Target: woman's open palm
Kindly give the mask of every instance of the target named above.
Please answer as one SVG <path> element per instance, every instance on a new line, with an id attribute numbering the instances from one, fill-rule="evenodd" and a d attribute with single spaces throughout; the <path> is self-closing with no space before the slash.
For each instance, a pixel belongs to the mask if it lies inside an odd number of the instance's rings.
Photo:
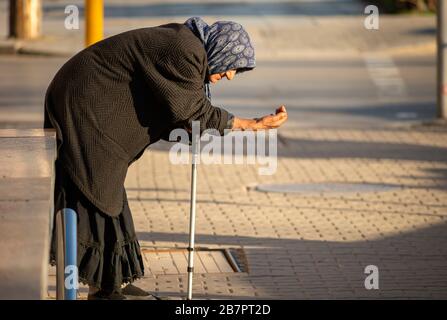
<path id="1" fill-rule="evenodd" d="M 276 114 L 271 114 L 258 119 L 258 123 L 262 124 L 262 129 L 274 129 L 279 127 L 284 124 L 287 120 L 288 117 L 286 109 L 284 105 L 283 105 L 276 109 Z"/>

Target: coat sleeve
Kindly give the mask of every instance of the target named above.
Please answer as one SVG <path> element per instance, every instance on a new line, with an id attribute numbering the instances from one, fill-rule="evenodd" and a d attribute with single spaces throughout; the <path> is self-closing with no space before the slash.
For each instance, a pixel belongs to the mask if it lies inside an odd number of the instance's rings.
<path id="1" fill-rule="evenodd" d="M 173 47 L 164 55 L 155 62 L 148 62 L 143 68 L 143 72 L 146 82 L 153 91 L 154 96 L 163 107 L 163 111 L 170 122 L 168 125 L 171 127 L 191 126 L 192 121 L 200 121 L 200 125 L 201 131 L 208 129 L 216 129 L 223 135 L 229 119 L 229 113 L 225 110 L 221 108 L 213 106 L 206 96 L 204 89 L 204 69 L 206 65 L 206 58 L 200 53 L 188 46 L 179 45 Z"/>

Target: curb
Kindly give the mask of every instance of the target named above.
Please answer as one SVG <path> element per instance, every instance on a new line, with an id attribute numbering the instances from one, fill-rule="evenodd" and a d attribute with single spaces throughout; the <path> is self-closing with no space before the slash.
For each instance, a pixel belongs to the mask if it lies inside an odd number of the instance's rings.
<path id="1" fill-rule="evenodd" d="M 60 51 L 60 52 L 48 50 L 35 49 L 33 48 L 22 47 L 17 49 L 15 53 L 15 54 L 22 55 L 38 56 L 47 57 L 70 57 L 77 53 L 75 52 L 66 52 Z"/>
<path id="2" fill-rule="evenodd" d="M 355 48 L 338 50 L 310 49 L 286 50 L 281 52 L 269 51 L 260 52 L 256 57 L 260 60 L 275 60 L 279 59 L 283 60 L 292 61 L 298 59 L 317 58 L 347 58 L 364 54 L 365 53 L 381 53 L 393 55 L 409 55 L 414 56 L 430 54 L 436 54 L 436 41 L 429 41 L 410 45 L 404 45 L 387 48 L 379 48 L 368 50 L 364 50 Z M 45 39 L 40 40 L 26 41 L 8 39 L 0 40 L 0 55 L 6 55 L 17 54 L 56 57 L 70 57 L 77 53 L 83 47 L 64 50 L 57 47 L 58 39 L 52 39 L 53 44 L 49 43 L 46 46 Z"/>
<path id="3" fill-rule="evenodd" d="M 5 54 L 16 54 L 21 46 L 21 42 L 19 41 L 7 39 L 6 40 L 0 41 L 0 55 Z"/>
<path id="4" fill-rule="evenodd" d="M 0 55 L 29 55 L 38 56 L 61 57 L 68 57 L 72 56 L 78 52 L 75 50 L 69 50 L 65 51 L 57 48 L 57 39 L 55 39 L 53 45 L 49 44 L 46 46 L 45 39 L 28 41 L 9 39 L 0 39 Z"/>

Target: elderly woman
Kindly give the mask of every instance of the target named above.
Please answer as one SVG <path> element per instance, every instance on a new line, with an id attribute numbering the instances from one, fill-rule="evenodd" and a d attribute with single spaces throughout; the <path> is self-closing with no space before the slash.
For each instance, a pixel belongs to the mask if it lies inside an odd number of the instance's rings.
<path id="1" fill-rule="evenodd" d="M 255 65 L 255 53 L 248 34 L 240 24 L 227 21 L 220 21 L 208 26 L 201 18 L 189 18 L 184 24 L 174 23 L 122 33 L 99 42 L 83 50 L 68 61 L 58 72 L 47 90 L 45 106 L 45 128 L 56 128 L 58 143 L 58 156 L 56 162 L 55 201 L 55 211 L 65 208 L 73 208 L 78 214 L 78 264 L 80 281 L 89 285 L 89 299 L 124 299 L 130 296 L 150 296 L 146 292 L 131 284 L 134 280 L 143 276 L 143 262 L 124 187 L 124 183 L 128 167 L 142 155 L 147 146 L 167 136 L 173 128 L 191 128 L 192 121 L 200 121 L 201 131 L 212 127 L 223 134 L 225 129 L 253 130 L 274 128 L 278 127 L 288 118 L 284 106 L 277 109 L 275 114 L 256 119 L 244 119 L 236 117 L 221 108 L 213 106 L 210 101 L 209 83 L 215 83 L 223 78 L 232 79 L 239 73 L 253 69 Z M 55 242 L 53 237 L 51 256 L 53 263 Z"/>

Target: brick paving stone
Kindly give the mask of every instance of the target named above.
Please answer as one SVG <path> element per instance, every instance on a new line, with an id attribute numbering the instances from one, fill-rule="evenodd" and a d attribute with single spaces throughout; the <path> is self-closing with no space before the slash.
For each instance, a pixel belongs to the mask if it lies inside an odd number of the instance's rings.
<path id="1" fill-rule="evenodd" d="M 243 248 L 250 271 L 242 274 L 229 274 L 202 273 L 195 276 L 194 291 L 197 297 L 212 299 L 229 298 L 324 298 L 348 299 L 353 298 L 447 298 L 447 235 L 447 186 L 443 177 L 431 173 L 447 171 L 447 155 L 439 153 L 420 155 L 416 149 L 405 150 L 406 144 L 447 148 L 447 130 L 398 129 L 386 128 L 382 130 L 326 129 L 285 129 L 281 134 L 291 143 L 280 147 L 278 171 L 274 176 L 256 176 L 256 165 L 199 165 L 197 229 L 196 243 L 202 247 Z M 190 166 L 169 164 L 167 149 L 155 146 L 149 149 L 142 158 L 131 167 L 125 184 L 131 191 L 130 204 L 142 244 L 152 248 L 165 247 L 187 247 L 188 230 Z M 305 183 L 326 181 L 384 183 L 399 186 L 395 189 L 382 192 L 343 194 L 272 194 L 259 192 L 247 187 L 256 183 Z M 153 275 L 150 269 L 158 267 L 147 260 L 148 268 L 146 277 L 138 282 L 147 289 L 179 298 L 185 290 L 186 280 L 185 276 Z M 368 291 L 364 287 L 364 269 L 369 263 L 379 266 L 380 289 Z M 344 157 L 332 156 L 320 148 L 320 138 L 342 144 Z M 349 148 L 351 142 L 384 143 L 373 158 L 365 148 L 360 151 Z M 302 155 L 296 154 L 300 139 L 315 140 L 316 148 L 303 151 Z M 393 143 L 403 144 L 401 160 L 397 154 L 392 160 L 386 146 Z"/>

